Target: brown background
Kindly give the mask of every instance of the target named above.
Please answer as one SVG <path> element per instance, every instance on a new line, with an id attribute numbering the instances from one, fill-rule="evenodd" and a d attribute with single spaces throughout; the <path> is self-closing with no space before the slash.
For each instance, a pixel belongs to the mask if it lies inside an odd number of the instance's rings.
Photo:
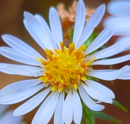
<path id="1" fill-rule="evenodd" d="M 23 40 L 39 51 L 40 53 L 44 55 L 44 53 L 38 46 L 31 37 L 26 30 L 23 25 L 22 21 L 23 17 L 23 13 L 24 11 L 28 11 L 34 14 L 36 13 L 40 13 L 47 21 L 48 19 L 48 11 L 50 6 L 55 6 L 61 2 L 65 4 L 66 8 L 70 6 L 73 1 L 71 0 L 0 0 L 0 36 L 3 34 L 11 34 Z M 102 83 L 108 87 L 113 90 L 116 96 L 116 100 L 117 100 L 121 103 L 129 110 L 130 110 L 130 81 L 122 81 L 116 80 L 114 85 L 113 86 L 110 82 L 106 82 L 102 81 Z M 103 112 L 104 112 L 122 121 L 122 124 L 129 124 L 130 122 L 130 112 L 126 113 L 114 106 L 113 105 L 105 104 L 106 108 Z M 24 79 L 28 77 L 15 76 L 12 76 L 1 73 L 0 74 L 0 89 L 9 84 L 18 80 Z M 100 4 L 109 2 L 109 0 L 84 0 L 86 4 L 87 7 L 91 8 L 95 8 L 99 6 Z M 30 124 L 33 117 L 37 109 L 36 109 L 31 112 L 25 115 L 25 116 L 24 120 Z M 115 124 L 113 123 L 105 120 L 97 119 L 96 120 L 96 124 Z M 12 61 L 7 59 L 2 56 L 0 56 L 0 62 L 15 63 Z M 119 64 L 113 67 L 115 68 L 119 68 L 123 66 L 125 64 L 129 64 L 129 62 L 124 62 L 123 64 Z M 109 42 L 108 45 L 113 44 L 116 38 L 117 37 L 113 37 Z M 2 40 L 0 37 L 0 45 L 6 45 Z M 21 104 L 22 103 L 11 106 L 13 108 L 15 108 Z M 105 18 L 108 14 L 106 12 Z M 119 55 L 126 54 L 127 53 L 123 53 Z M 109 68 L 105 66 L 104 66 L 103 68 Z"/>

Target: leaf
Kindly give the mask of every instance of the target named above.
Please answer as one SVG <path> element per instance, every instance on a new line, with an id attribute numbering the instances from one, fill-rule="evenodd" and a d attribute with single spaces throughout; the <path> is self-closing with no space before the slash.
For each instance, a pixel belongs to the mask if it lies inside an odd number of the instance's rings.
<path id="1" fill-rule="evenodd" d="M 113 105 L 114 105 L 122 110 L 126 112 L 128 112 L 128 111 L 125 107 L 115 100 L 113 100 Z"/>
<path id="2" fill-rule="evenodd" d="M 92 112 L 92 115 L 95 117 L 101 118 L 107 120 L 117 123 L 122 123 L 120 121 L 108 115 L 101 112 Z"/>

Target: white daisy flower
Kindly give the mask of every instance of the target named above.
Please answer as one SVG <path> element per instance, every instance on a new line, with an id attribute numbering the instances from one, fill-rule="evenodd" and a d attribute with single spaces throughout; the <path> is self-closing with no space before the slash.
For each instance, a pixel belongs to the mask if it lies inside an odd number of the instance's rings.
<path id="1" fill-rule="evenodd" d="M 130 1 L 111 1 L 108 5 L 108 12 L 113 16 L 109 16 L 109 17 L 105 19 L 104 24 L 105 28 L 107 26 L 111 26 L 115 31 L 115 35 L 130 35 L 130 22 L 129 24 L 130 20 Z"/>
<path id="2" fill-rule="evenodd" d="M 81 123 L 82 114 L 82 110 L 81 99 L 85 103 L 87 107 L 94 111 L 100 111 L 104 109 L 104 106 L 99 104 L 100 102 L 111 103 L 115 97 L 114 93 L 109 89 L 101 84 L 95 81 L 88 79 L 90 76 L 109 81 L 117 79 L 129 79 L 129 66 L 125 66 L 120 69 L 114 70 L 94 70 L 91 65 L 108 65 L 120 63 L 129 60 L 130 55 L 126 55 L 121 57 L 110 59 L 103 59 L 117 54 L 125 50 L 130 47 L 130 43 L 126 44 L 121 39 L 115 44 L 105 49 L 99 51 L 93 54 L 91 53 L 96 50 L 106 43 L 112 36 L 114 32 L 110 28 L 106 28 L 98 35 L 90 46 L 86 50 L 83 44 L 88 38 L 92 33 L 94 29 L 100 22 L 104 14 L 105 10 L 105 5 L 100 5 L 90 18 L 88 22 L 85 25 L 85 6 L 82 0 L 79 0 L 76 10 L 76 20 L 74 28 L 73 43 L 70 44 L 69 48 L 65 47 L 63 43 L 63 38 L 61 24 L 56 9 L 52 7 L 49 12 L 50 29 L 44 19 L 39 15 L 33 15 L 27 12 L 24 13 L 24 24 L 26 28 L 39 45 L 41 47 L 46 51 L 47 59 L 42 56 L 35 50 L 31 47 L 19 39 L 13 36 L 7 34 L 2 36 L 3 40 L 11 47 L 0 47 L 0 54 L 8 58 L 26 65 L 19 65 L 3 63 L 0 64 L 0 71 L 8 74 L 17 75 L 15 74 L 32 77 L 35 77 L 35 79 L 31 79 L 19 81 L 11 84 L 7 86 L 0 91 L 0 104 L 12 104 L 20 102 L 24 100 L 29 99 L 14 111 L 15 116 L 23 115 L 29 112 L 35 108 L 40 104 L 41 105 L 33 119 L 31 124 L 47 124 L 50 120 L 54 113 L 54 124 L 69 124 L 73 121 L 77 124 Z"/>
<path id="3" fill-rule="evenodd" d="M 0 124 L 27 124 L 23 122 L 22 123 L 23 116 L 15 117 L 13 115 L 13 111 L 9 111 L 5 112 L 8 107 L 7 105 L 1 105 L 0 108 Z"/>

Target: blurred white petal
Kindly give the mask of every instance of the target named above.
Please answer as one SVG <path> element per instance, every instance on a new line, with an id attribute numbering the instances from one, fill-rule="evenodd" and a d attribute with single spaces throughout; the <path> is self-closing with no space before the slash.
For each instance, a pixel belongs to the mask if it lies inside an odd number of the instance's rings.
<path id="1" fill-rule="evenodd" d="M 111 17 L 109 17 L 105 19 L 103 24 L 105 28 L 106 27 L 110 27 L 115 31 L 114 35 L 130 35 L 130 25 L 129 21 L 130 23 L 130 18 L 115 17 L 109 16 Z"/>
<path id="2" fill-rule="evenodd" d="M 128 0 L 121 1 L 123 0 L 120 0 L 116 1 L 112 1 L 108 3 L 108 12 L 113 15 L 117 16 L 126 17 L 130 17 L 130 1 L 129 0 L 127 1 Z"/>

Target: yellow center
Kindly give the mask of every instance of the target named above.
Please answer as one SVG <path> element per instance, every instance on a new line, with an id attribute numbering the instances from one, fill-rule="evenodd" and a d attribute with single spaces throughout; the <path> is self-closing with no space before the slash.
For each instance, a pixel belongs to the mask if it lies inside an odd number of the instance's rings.
<path id="1" fill-rule="evenodd" d="M 71 43 L 69 47 L 70 48 L 65 47 L 63 43 L 61 42 L 60 41 L 61 49 L 54 49 L 53 51 L 46 49 L 47 59 L 46 61 L 45 61 L 40 58 L 36 58 L 37 61 L 41 62 L 43 66 L 41 67 L 45 70 L 43 76 L 39 78 L 39 80 L 43 80 L 44 83 L 52 86 L 52 91 L 58 90 L 59 92 L 67 90 L 71 88 L 73 88 L 77 89 L 77 88 L 82 82 L 86 80 L 86 76 L 88 72 L 89 72 L 91 68 L 89 67 L 91 63 L 95 60 L 95 57 L 89 60 L 85 57 L 84 53 L 85 47 L 83 46 L 81 46 L 77 49 L 75 49 L 75 47 L 74 43 Z"/>

